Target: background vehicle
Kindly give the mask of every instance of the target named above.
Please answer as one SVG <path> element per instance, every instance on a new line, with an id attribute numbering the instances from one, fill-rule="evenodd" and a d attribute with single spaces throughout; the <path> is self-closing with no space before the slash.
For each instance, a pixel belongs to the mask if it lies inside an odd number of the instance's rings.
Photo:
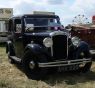
<path id="1" fill-rule="evenodd" d="M 54 68 L 59 69 L 61 69 L 65 71 L 75 70 L 79 70 L 81 72 L 85 72 L 89 71 L 92 63 L 90 55 L 89 48 L 88 44 L 86 42 L 82 41 L 77 37 L 75 37 L 71 38 L 69 33 L 64 29 L 62 29 L 62 25 L 61 25 L 59 16 L 56 15 L 51 13 L 47 14 L 41 14 L 36 13 L 36 14 L 25 15 L 12 17 L 9 21 L 9 30 L 10 36 L 9 34 L 6 48 L 7 54 L 8 52 L 9 61 L 12 63 L 18 62 L 21 63 L 27 76 L 31 77 L 34 79 L 39 79 L 45 76 L 49 69 L 51 69 L 53 70 Z"/>
<path id="2" fill-rule="evenodd" d="M 94 55 L 95 57 L 95 40 L 94 42 L 95 38 L 95 16 L 92 17 L 92 23 L 90 23 L 86 20 L 88 19 L 84 17 L 84 15 L 81 16 L 80 14 L 77 18 L 77 15 L 73 21 L 74 23 L 71 25 L 69 25 L 69 28 L 71 28 L 71 36 L 77 36 L 82 39 L 82 40 L 87 42 L 90 46 L 90 51 L 93 57 Z M 94 57 L 93 58 L 94 60 Z"/>
<path id="3" fill-rule="evenodd" d="M 95 38 L 95 29 L 91 27 L 88 27 L 84 25 L 73 25 L 71 29 L 71 36 L 77 36 L 88 43 L 90 46 L 90 51 L 93 57 L 94 55 L 95 57 L 95 40 L 94 42 Z"/>

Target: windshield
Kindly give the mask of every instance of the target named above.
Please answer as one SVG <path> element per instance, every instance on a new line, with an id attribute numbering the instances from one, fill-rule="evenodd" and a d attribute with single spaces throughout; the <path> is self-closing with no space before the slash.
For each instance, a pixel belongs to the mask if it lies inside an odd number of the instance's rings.
<path id="1" fill-rule="evenodd" d="M 40 31 L 42 28 L 43 30 L 48 30 L 48 27 L 58 27 L 61 26 L 60 22 L 58 18 L 25 18 L 25 26 L 26 28 L 25 29 L 26 31 L 31 31 L 35 29 L 38 29 L 39 28 Z M 40 28 L 39 27 L 40 27 Z"/>

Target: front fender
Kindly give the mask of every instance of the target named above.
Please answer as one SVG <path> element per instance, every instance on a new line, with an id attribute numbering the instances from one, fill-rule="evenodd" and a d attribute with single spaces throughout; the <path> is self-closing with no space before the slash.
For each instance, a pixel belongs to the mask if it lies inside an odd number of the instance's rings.
<path id="1" fill-rule="evenodd" d="M 79 48 L 84 51 L 89 51 L 90 50 L 90 46 L 88 45 L 89 44 L 84 41 L 81 41 L 77 48 Z"/>
<path id="2" fill-rule="evenodd" d="M 13 44 L 11 41 L 7 41 L 6 44 L 6 53 L 10 52 L 10 56 L 11 55 L 15 56 L 15 52 Z"/>
<path id="3" fill-rule="evenodd" d="M 80 41 L 80 43 L 77 47 L 72 45 L 72 46 L 69 47 L 69 51 L 68 55 L 69 53 L 68 57 L 69 59 L 74 58 L 78 59 L 78 57 L 79 53 L 84 52 L 86 54 L 88 55 L 86 56 L 90 56 L 90 50 L 89 52 L 90 48 L 88 44 L 89 43 L 83 42 L 85 41 Z"/>
<path id="4" fill-rule="evenodd" d="M 9 50 L 11 45 L 12 45 L 12 42 L 11 41 L 7 41 L 6 44 L 6 52 L 7 54 Z"/>
<path id="5" fill-rule="evenodd" d="M 44 47 L 38 44 L 28 44 L 26 47 L 24 52 L 28 50 L 32 51 L 34 54 L 46 53 L 44 52 L 46 52 Z"/>

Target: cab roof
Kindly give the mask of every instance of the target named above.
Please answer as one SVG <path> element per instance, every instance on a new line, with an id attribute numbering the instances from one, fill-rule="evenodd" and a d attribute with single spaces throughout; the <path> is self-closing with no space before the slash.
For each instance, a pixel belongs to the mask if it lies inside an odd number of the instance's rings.
<path id="1" fill-rule="evenodd" d="M 11 18 L 15 18 L 13 19 L 18 18 L 33 18 L 31 17 L 35 18 L 37 17 L 40 18 L 59 18 L 59 16 L 55 15 L 48 15 L 44 14 L 46 15 L 42 14 L 22 14 L 24 15 L 20 15 L 11 17 Z"/>

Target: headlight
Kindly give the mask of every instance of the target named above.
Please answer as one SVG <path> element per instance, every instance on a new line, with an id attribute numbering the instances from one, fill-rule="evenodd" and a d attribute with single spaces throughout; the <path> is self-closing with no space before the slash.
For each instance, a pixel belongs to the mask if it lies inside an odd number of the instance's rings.
<path id="1" fill-rule="evenodd" d="M 50 38 L 46 38 L 43 40 L 43 44 L 47 47 L 51 47 L 53 44 L 52 39 Z"/>
<path id="2" fill-rule="evenodd" d="M 80 42 L 80 39 L 77 37 L 72 37 L 72 42 L 74 46 L 78 46 Z"/>

